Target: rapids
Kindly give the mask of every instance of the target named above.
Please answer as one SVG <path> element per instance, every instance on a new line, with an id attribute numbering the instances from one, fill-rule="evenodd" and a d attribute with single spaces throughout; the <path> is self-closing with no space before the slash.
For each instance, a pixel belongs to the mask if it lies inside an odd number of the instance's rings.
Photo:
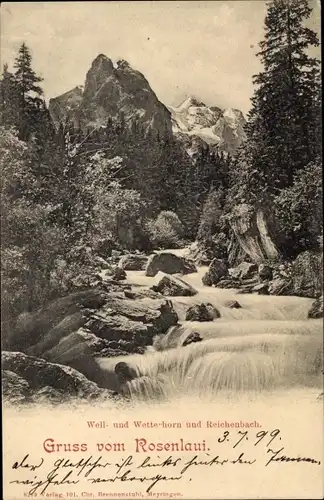
<path id="1" fill-rule="evenodd" d="M 246 294 L 238 294 L 233 290 L 226 290 L 202 286 L 201 277 L 207 268 L 200 268 L 198 272 L 185 276 L 183 279 L 192 285 L 199 293 L 193 297 L 171 297 L 174 307 L 178 314 L 180 323 L 201 334 L 203 341 L 182 347 L 182 332 L 171 331 L 154 343 L 144 355 L 131 355 L 123 357 L 98 359 L 99 365 L 107 374 L 108 378 L 114 377 L 114 368 L 117 362 L 124 361 L 135 370 L 137 377 L 126 384 L 122 391 L 134 400 L 171 400 L 186 396 L 212 399 L 222 396 L 232 398 L 244 393 L 254 394 L 301 389 L 321 391 L 322 383 L 323 357 L 322 320 L 308 320 L 307 314 L 313 299 L 294 297 L 281 297 Z M 185 312 L 188 307 L 199 302 L 210 302 L 221 312 L 221 318 L 205 323 L 184 321 Z M 133 287 L 146 288 L 156 283 L 160 277 L 148 278 L 140 271 L 127 271 L 128 281 Z M 237 300 L 243 308 L 231 309 L 224 306 L 227 300 Z"/>

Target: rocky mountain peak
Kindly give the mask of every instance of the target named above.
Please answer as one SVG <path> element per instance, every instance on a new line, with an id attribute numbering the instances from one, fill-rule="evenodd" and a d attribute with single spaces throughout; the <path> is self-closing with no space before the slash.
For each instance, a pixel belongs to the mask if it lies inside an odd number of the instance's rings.
<path id="1" fill-rule="evenodd" d="M 84 87 L 78 86 L 62 95 L 50 100 L 49 109 L 53 120 L 57 128 L 61 122 L 72 121 L 76 127 L 84 129 L 105 127 L 109 119 L 118 119 L 122 114 L 126 125 L 130 127 L 135 120 L 145 130 L 154 130 L 162 136 L 175 134 L 183 143 L 189 154 L 202 147 L 215 146 L 230 153 L 234 152 L 245 139 L 244 127 L 245 123 L 245 118 L 240 110 L 229 108 L 223 110 L 216 106 L 208 106 L 195 96 L 189 96 L 177 107 L 167 107 L 159 101 L 149 83 L 141 72 L 131 66 L 126 60 L 122 59 L 114 65 L 111 59 L 103 54 L 99 54 L 93 61 L 86 75 Z"/>
<path id="2" fill-rule="evenodd" d="M 64 95 L 50 100 L 49 109 L 54 122 L 57 126 L 61 121 L 62 117 L 69 119 L 83 129 L 105 127 L 109 118 L 117 119 L 123 114 L 125 123 L 129 125 L 136 121 L 142 124 L 144 129 L 154 129 L 162 135 L 172 135 L 171 119 L 169 110 L 160 102 L 142 73 L 132 68 L 128 62 L 122 59 L 118 61 L 115 67 L 111 59 L 100 53 L 93 61 L 85 79 L 84 91 L 76 106 L 71 109 L 67 110 Z"/>
<path id="3" fill-rule="evenodd" d="M 113 69 L 113 64 L 111 60 L 107 56 L 103 54 L 99 54 L 93 61 L 91 67 L 92 70 L 96 69 L 97 70 L 106 71 L 111 72 Z"/>

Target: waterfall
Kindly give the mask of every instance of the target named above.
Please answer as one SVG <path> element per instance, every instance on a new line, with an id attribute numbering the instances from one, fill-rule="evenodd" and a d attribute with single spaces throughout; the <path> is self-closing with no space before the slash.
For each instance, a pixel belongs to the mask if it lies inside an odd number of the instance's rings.
<path id="1" fill-rule="evenodd" d="M 122 360 L 135 370 L 137 378 L 127 383 L 129 393 L 132 397 L 149 398 L 173 397 L 184 393 L 215 397 L 219 391 L 227 391 L 231 393 L 250 391 L 258 392 L 272 389 L 314 386 L 320 387 L 322 366 L 322 336 L 320 331 L 312 335 L 286 334 L 259 334 L 208 340 L 186 346 L 158 352 L 148 352 L 143 355 L 133 355 L 111 359 L 99 359 L 99 365 L 111 376 L 116 362 Z"/>

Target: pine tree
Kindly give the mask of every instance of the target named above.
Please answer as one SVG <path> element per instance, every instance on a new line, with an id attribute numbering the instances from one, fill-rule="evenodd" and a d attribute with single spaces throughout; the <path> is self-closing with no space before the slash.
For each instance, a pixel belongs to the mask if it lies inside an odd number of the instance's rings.
<path id="1" fill-rule="evenodd" d="M 20 137 L 25 140 L 28 139 L 33 131 L 38 128 L 37 125 L 41 120 L 43 112 L 45 108 L 45 103 L 43 97 L 43 90 L 38 84 L 44 80 L 41 77 L 37 76 L 31 65 L 32 59 L 29 49 L 24 42 L 20 48 L 14 64 L 16 70 L 14 76 L 18 96 L 19 118 L 19 127 Z"/>
<path id="2" fill-rule="evenodd" d="M 17 126 L 18 120 L 18 96 L 15 81 L 13 74 L 8 71 L 8 65 L 4 63 L 2 78 L 0 82 L 0 109 L 1 123 L 8 126 Z"/>
<path id="3" fill-rule="evenodd" d="M 247 133 L 247 142 L 245 148 L 244 161 L 249 163 L 249 172 L 245 172 L 247 183 L 246 190 L 253 192 L 256 197 L 266 199 L 268 194 L 272 194 L 292 183 L 294 174 L 318 157 L 320 147 L 319 134 L 320 103 L 318 97 L 320 93 L 319 86 L 319 61 L 308 54 L 308 48 L 320 45 L 316 33 L 304 26 L 304 21 L 308 19 L 311 13 L 307 0 L 273 0 L 269 3 L 265 23 L 265 39 L 259 44 L 261 49 L 258 54 L 264 67 L 263 71 L 254 77 L 254 82 L 257 88 L 252 99 L 252 108 L 248 116 Z"/>

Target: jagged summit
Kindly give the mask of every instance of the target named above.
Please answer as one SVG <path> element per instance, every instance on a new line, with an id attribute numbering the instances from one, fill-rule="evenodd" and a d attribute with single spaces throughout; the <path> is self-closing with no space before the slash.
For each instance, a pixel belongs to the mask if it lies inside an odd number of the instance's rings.
<path id="1" fill-rule="evenodd" d="M 143 74 L 132 68 L 130 64 L 123 59 L 119 60 L 115 66 L 110 58 L 103 54 L 99 54 L 93 61 L 86 75 L 83 92 L 74 89 L 67 94 L 75 96 L 77 93 L 78 99 L 77 105 L 67 106 L 66 94 L 50 100 L 49 108 L 53 121 L 57 127 L 61 121 L 69 120 L 82 129 L 105 127 L 109 118 L 118 118 L 122 113 L 126 123 L 130 125 L 136 120 L 142 124 L 145 129 L 154 129 L 162 135 L 172 135 L 172 130 L 170 112 L 158 99 Z"/>
<path id="2" fill-rule="evenodd" d="M 197 99 L 195 96 L 190 96 L 184 100 L 178 107 L 178 109 L 187 109 L 192 106 L 197 107 L 205 107 L 205 104 Z"/>
<path id="3" fill-rule="evenodd" d="M 117 68 L 121 69 L 124 68 L 131 68 L 130 64 L 126 60 L 122 59 L 117 61 Z"/>
<path id="4" fill-rule="evenodd" d="M 93 61 L 91 67 L 92 71 L 94 69 L 98 69 L 109 72 L 113 70 L 114 66 L 112 60 L 105 55 L 103 54 L 99 54 Z"/>

